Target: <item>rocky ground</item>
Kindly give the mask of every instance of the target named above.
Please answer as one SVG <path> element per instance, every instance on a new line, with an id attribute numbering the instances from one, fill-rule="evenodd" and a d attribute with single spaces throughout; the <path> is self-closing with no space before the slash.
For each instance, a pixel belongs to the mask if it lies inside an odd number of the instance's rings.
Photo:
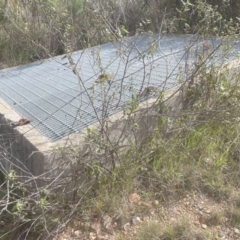
<path id="1" fill-rule="evenodd" d="M 141 201 L 141 197 L 136 192 L 129 196 L 128 201 L 132 208 L 131 219 L 124 221 L 120 221 L 114 216 L 104 215 L 100 218 L 95 219 L 90 223 L 85 223 L 79 222 L 76 218 L 65 230 L 65 231 L 54 237 L 52 240 L 88 239 L 93 240 L 119 240 L 125 239 L 129 240 L 136 239 L 150 239 L 144 236 L 143 227 L 147 231 L 146 226 L 150 223 L 155 223 L 155 226 L 159 225 L 159 229 L 164 229 L 164 226 L 182 225 L 184 221 L 189 223 L 188 228 L 191 229 L 192 239 L 221 239 L 225 240 L 240 239 L 240 227 L 233 226 L 231 223 L 231 218 L 228 213 L 230 205 L 228 200 L 219 199 L 197 192 L 195 192 L 190 195 L 187 195 L 185 198 L 175 202 L 172 202 L 164 206 L 156 200 L 149 202 L 145 202 Z M 195 233 L 200 233 L 204 236 L 211 236 L 211 238 L 200 238 L 194 237 Z M 190 234 L 189 238 L 182 237 L 181 239 L 191 239 Z M 139 233 L 143 232 L 143 236 L 139 237 Z M 158 238 L 149 238 L 151 239 L 165 239 L 160 237 Z M 138 210 L 142 208 L 142 212 Z M 176 239 L 174 238 L 166 238 L 169 239 Z"/>

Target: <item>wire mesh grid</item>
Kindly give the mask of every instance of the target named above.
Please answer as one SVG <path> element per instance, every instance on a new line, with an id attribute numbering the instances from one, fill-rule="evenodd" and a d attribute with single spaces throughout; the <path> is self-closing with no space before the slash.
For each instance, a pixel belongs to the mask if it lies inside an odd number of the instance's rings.
<path id="1" fill-rule="evenodd" d="M 159 39 L 156 37 L 139 36 L 131 38 L 126 41 L 106 44 L 96 47 L 72 53 L 69 58 L 58 57 L 34 64 L 22 66 L 4 71 L 0 71 L 0 97 L 22 117 L 30 119 L 32 126 L 42 133 L 49 141 L 53 142 L 82 129 L 102 119 L 120 111 L 125 104 L 131 100 L 133 94 L 138 94 L 148 86 L 153 86 L 159 89 L 168 89 L 174 86 L 178 83 L 177 79 L 180 69 L 185 67 L 186 61 L 186 53 L 184 50 L 185 46 L 191 42 L 189 38 L 172 36 L 167 38 Z M 96 79 L 102 74 L 107 74 L 111 75 L 111 79 L 102 83 L 96 84 Z M 77 70 L 78 76 L 74 73 L 73 69 Z"/>

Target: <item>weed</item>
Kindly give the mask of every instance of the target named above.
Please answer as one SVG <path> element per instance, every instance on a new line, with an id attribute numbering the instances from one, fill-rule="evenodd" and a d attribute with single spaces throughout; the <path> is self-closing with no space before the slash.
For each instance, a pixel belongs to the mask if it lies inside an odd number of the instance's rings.
<path id="1" fill-rule="evenodd" d="M 192 225 L 185 219 L 183 219 L 178 223 L 173 224 L 165 223 L 167 224 L 153 222 L 149 222 L 146 224 L 142 225 L 135 237 L 132 239 L 137 240 L 156 240 L 173 240 L 177 239 L 182 240 L 189 240 L 196 239 L 203 240 L 216 239 L 214 235 L 211 232 L 207 231 L 198 231 L 194 230 Z"/>
<path id="2" fill-rule="evenodd" d="M 228 212 L 228 216 L 230 220 L 230 224 L 233 226 L 238 227 L 240 224 L 240 207 L 235 206 L 231 206 Z"/>
<path id="3" fill-rule="evenodd" d="M 222 224 L 226 216 L 225 212 L 223 211 L 213 211 L 215 212 L 211 213 L 211 216 L 204 222 L 209 226 L 214 226 Z"/>
<path id="4" fill-rule="evenodd" d="M 161 228 L 160 229 L 160 224 L 155 222 L 148 222 L 148 223 L 141 227 L 136 237 L 135 236 L 135 240 L 139 240 L 152 239 L 156 238 L 160 236 Z"/>

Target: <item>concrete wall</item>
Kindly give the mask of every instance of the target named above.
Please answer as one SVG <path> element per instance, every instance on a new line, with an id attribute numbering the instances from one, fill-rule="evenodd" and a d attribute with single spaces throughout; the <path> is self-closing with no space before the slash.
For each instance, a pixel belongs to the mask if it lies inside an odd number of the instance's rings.
<path id="1" fill-rule="evenodd" d="M 30 125 L 19 126 L 13 129 L 10 125 L 10 121 L 17 121 L 25 116 L 20 116 L 15 112 L 4 102 L 0 99 L 0 131 L 2 151 L 4 150 L 6 155 L 2 152 L 1 165 L 5 170 L 14 169 L 23 181 L 31 178 L 36 177 L 33 184 L 40 186 L 56 183 L 61 184 L 60 179 L 66 179 L 71 176 L 72 172 L 76 171 L 76 167 L 82 170 L 84 169 L 83 165 L 87 162 L 98 162 L 107 167 L 111 167 L 113 154 L 116 159 L 116 152 L 120 152 L 125 150 L 131 145 L 141 145 L 143 142 L 157 126 L 159 117 L 159 107 L 156 103 L 156 99 L 151 99 L 139 105 L 139 108 L 134 115 L 129 118 L 125 116 L 120 112 L 110 117 L 107 122 L 108 132 L 108 136 L 104 135 L 103 139 L 108 137 L 108 142 L 111 142 L 114 151 L 106 153 L 103 149 L 97 150 L 101 144 L 98 141 L 88 144 L 85 140 L 88 135 L 86 129 L 55 142 L 51 143 L 40 133 Z M 89 126 L 95 133 L 101 133 L 101 125 L 97 123 Z M 176 105 L 177 95 L 176 95 L 165 103 L 169 105 Z M 177 87 L 168 92 L 165 98 L 167 98 L 172 94 L 177 91 Z M 54 181 L 55 177 L 59 180 Z"/>
<path id="2" fill-rule="evenodd" d="M 10 121 L 3 116 L 5 115 L 0 114 L 0 155 L 1 165 L 0 169 L 5 175 L 11 170 L 15 170 L 21 181 L 27 181 L 33 178 L 33 176 L 37 176 L 41 174 L 44 170 L 44 164 L 46 159 L 43 154 L 38 151 L 36 147 L 21 134 L 18 130 L 14 129 L 10 126 Z"/>

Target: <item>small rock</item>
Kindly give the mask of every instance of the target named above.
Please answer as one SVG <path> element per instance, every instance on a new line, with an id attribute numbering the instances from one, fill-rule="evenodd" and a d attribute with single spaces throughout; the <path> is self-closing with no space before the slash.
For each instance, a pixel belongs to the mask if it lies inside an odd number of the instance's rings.
<path id="1" fill-rule="evenodd" d="M 81 232 L 80 230 L 76 230 L 78 231 L 74 231 L 75 236 L 78 237 L 80 236 Z"/>
<path id="2" fill-rule="evenodd" d="M 128 231 L 131 227 L 130 223 L 126 223 L 125 225 L 124 223 L 123 229 L 126 231 Z"/>
<path id="3" fill-rule="evenodd" d="M 203 210 L 205 208 L 203 206 L 199 204 L 198 206 L 199 210 Z"/>
<path id="4" fill-rule="evenodd" d="M 133 204 L 135 204 L 139 203 L 139 202 L 141 198 L 137 193 L 134 193 L 130 195 L 129 198 L 129 202 Z"/>
<path id="5" fill-rule="evenodd" d="M 138 217 L 134 217 L 132 220 L 133 225 L 138 225 L 142 222 L 140 218 Z"/>
<path id="6" fill-rule="evenodd" d="M 153 204 L 156 206 L 160 205 L 159 204 L 159 201 L 158 200 L 154 200 Z"/>
<path id="7" fill-rule="evenodd" d="M 141 167 L 141 169 L 140 167 L 141 171 L 145 171 L 149 170 L 145 167 Z"/>
<path id="8" fill-rule="evenodd" d="M 91 232 L 90 232 L 89 236 L 90 240 L 95 240 L 97 237 L 95 233 Z"/>
<path id="9" fill-rule="evenodd" d="M 152 206 L 148 203 L 144 202 L 142 202 L 140 200 L 139 205 L 143 207 L 150 208 Z"/>
<path id="10" fill-rule="evenodd" d="M 104 227 L 108 230 L 112 227 L 112 221 L 113 221 L 111 217 L 107 215 L 106 214 L 103 218 L 103 223 Z"/>
<path id="11" fill-rule="evenodd" d="M 203 218 L 204 214 L 202 212 L 198 212 L 199 217 Z"/>
<path id="12" fill-rule="evenodd" d="M 240 233 L 239 229 L 235 228 L 234 229 L 234 233 L 239 234 L 240 234 Z"/>
<path id="13" fill-rule="evenodd" d="M 211 210 L 206 210 L 206 213 L 209 214 L 211 213 Z"/>
<path id="14" fill-rule="evenodd" d="M 100 221 L 96 220 L 98 221 L 94 221 L 91 225 L 91 231 L 92 229 L 95 233 L 99 234 L 101 227 Z"/>
<path id="15" fill-rule="evenodd" d="M 195 226 L 199 226 L 199 221 L 193 221 L 193 223 Z"/>
<path id="16" fill-rule="evenodd" d="M 205 224 L 203 224 L 201 225 L 203 229 L 207 229 L 207 225 Z"/>

